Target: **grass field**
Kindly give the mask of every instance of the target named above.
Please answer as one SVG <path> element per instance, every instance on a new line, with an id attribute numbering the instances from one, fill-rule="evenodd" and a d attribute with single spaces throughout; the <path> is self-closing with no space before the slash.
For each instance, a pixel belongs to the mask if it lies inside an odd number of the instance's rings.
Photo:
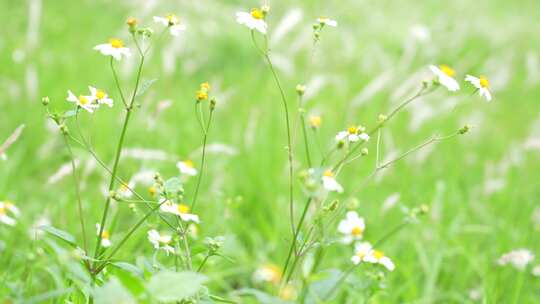
<path id="1" fill-rule="evenodd" d="M 540 303 L 540 260 L 535 259 L 522 268 L 499 264 L 501 255 L 522 248 L 540 256 L 540 4 L 537 0 L 375 1 L 271 1 L 267 19 L 269 54 L 284 90 L 292 127 L 294 217 L 297 224 L 310 192 L 302 187 L 307 167 L 304 142 L 298 118 L 296 84 L 307 85 L 303 100 L 307 118 L 318 114 L 323 121 L 315 133 L 307 126 L 310 159 L 317 164 L 336 144 L 335 133 L 357 123 L 370 129 L 377 126 L 379 114 L 389 112 L 416 93 L 424 81 L 435 79 L 428 65 L 448 64 L 454 68 L 462 90 L 451 92 L 439 84 L 432 93 L 418 97 L 384 124 L 365 145 L 370 152 L 343 166 L 336 178 L 345 189 L 311 205 L 297 240 L 311 245 L 298 259 L 290 284 L 286 284 L 284 266 L 291 241 L 287 134 L 281 96 L 268 65 L 253 44 L 249 29 L 235 21 L 235 13 L 257 7 L 262 3 L 245 1 L 122 1 L 0 0 L 0 15 L 4 21 L 0 45 L 0 144 L 23 124 L 22 132 L 0 161 L 0 201 L 13 203 L 20 211 L 15 225 L 0 224 L 0 298 L 6 303 L 152 303 L 157 302 L 210 303 Z M 74 105 L 66 101 L 66 91 L 86 92 L 88 85 L 104 88 L 116 104 L 111 108 L 103 107 L 91 114 L 81 110 L 77 117 L 82 132 L 106 167 L 112 168 L 125 113 L 107 58 L 92 48 L 114 36 L 123 40 L 133 55 L 114 64 L 127 96 L 136 80 L 139 59 L 125 22 L 130 16 L 138 18 L 139 27 L 152 26 L 155 41 L 162 29 L 151 17 L 174 12 L 187 27 L 177 38 L 166 33 L 150 48 L 139 83 L 157 80 L 135 101 L 116 176 L 126 181 L 145 173 L 133 189 L 155 205 L 160 202 L 147 193 L 155 171 L 166 180 L 180 175 L 175 163 L 190 159 L 199 170 L 197 177 L 181 178 L 185 203 L 191 204 L 201 175 L 196 212 L 201 222 L 188 230 L 180 217 L 154 212 L 133 233 L 105 268 L 93 274 L 91 268 L 103 262 L 92 255 L 97 242 L 95 224 L 101 222 L 111 176 L 86 149 L 67 137 L 74 156 L 78 183 L 72 179 L 71 158 L 59 128 L 48 116 L 41 97 L 48 96 L 50 111 L 69 111 Z M 366 220 L 364 239 L 378 245 L 395 264 L 394 272 L 366 262 L 352 268 L 353 245 L 342 245 L 337 227 L 347 211 L 355 211 Z M 148 210 L 131 200 L 112 202 L 107 223 L 112 246 L 104 251 L 107 256 Z M 200 170 L 204 136 L 197 119 L 195 96 L 200 84 L 208 81 L 217 104 L 207 136 L 205 170 Z M 154 250 L 146 235 L 151 228 L 173 236 L 174 254 Z M 466 74 L 488 76 L 493 100 L 487 103 L 464 78 Z M 312 24 L 322 15 L 338 20 L 338 27 L 325 26 L 314 48 Z M 454 134 L 465 125 L 473 126 L 468 133 L 429 144 L 413 153 L 406 152 L 436 135 Z M 205 237 L 225 237 L 215 256 L 205 259 L 210 247 Z M 429 210 L 401 228 L 406 216 L 424 204 Z M 345 148 L 332 153 L 323 169 L 337 163 L 347 153 Z M 82 234 L 76 189 L 80 189 L 86 235 Z M 79 137 L 74 116 L 65 121 L 70 136 Z M 393 162 L 369 180 L 378 158 L 380 163 Z M 83 247 L 83 238 L 88 240 L 88 257 L 74 247 Z M 321 211 L 337 199 L 337 211 Z M 160 217 L 181 225 L 172 230 Z M 261 44 L 265 36 L 255 31 L 255 39 Z M 205 111 L 210 101 L 200 102 Z M 0 208 L 0 217 L 10 210 Z"/>

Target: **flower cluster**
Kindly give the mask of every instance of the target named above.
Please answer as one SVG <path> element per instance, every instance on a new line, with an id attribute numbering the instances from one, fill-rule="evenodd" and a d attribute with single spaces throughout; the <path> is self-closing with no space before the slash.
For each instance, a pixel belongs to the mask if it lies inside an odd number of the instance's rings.
<path id="1" fill-rule="evenodd" d="M 201 84 L 199 89 L 196 93 L 196 99 L 198 102 L 203 101 L 208 99 L 210 90 L 211 88 L 210 84 L 207 82 L 205 82 Z"/>
<path id="2" fill-rule="evenodd" d="M 438 66 L 432 65 L 429 66 L 430 70 L 434 73 L 437 78 L 436 81 L 447 88 L 449 91 L 454 92 L 459 90 L 460 86 L 454 77 L 456 74 L 455 70 L 447 65 L 443 64 Z M 490 83 L 488 79 L 484 76 L 477 77 L 470 75 L 466 75 L 465 80 L 470 83 L 475 87 L 475 91 L 478 91 L 480 96 L 485 98 L 487 101 L 491 101 L 492 97 L 490 91 Z"/>
<path id="3" fill-rule="evenodd" d="M 358 242 L 363 239 L 365 228 L 366 228 L 364 218 L 360 217 L 355 211 L 349 211 L 344 219 L 338 224 L 338 231 L 343 234 L 342 243 L 349 244 L 356 242 L 355 247 L 354 254 L 351 260 L 354 264 L 359 264 L 363 262 L 382 265 L 392 272 L 395 268 L 395 266 L 389 257 L 385 256 L 383 252 L 378 250 L 374 249 L 370 243 L 365 241 Z"/>

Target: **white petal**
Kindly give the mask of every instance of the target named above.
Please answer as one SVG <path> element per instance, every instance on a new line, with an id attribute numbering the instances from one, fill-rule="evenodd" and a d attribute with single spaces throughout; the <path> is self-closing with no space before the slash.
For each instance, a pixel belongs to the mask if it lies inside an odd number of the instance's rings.
<path id="1" fill-rule="evenodd" d="M 395 268 L 395 266 L 393 262 L 389 258 L 385 256 L 386 257 L 382 257 L 379 261 L 380 264 L 386 267 L 389 271 L 393 271 Z"/>

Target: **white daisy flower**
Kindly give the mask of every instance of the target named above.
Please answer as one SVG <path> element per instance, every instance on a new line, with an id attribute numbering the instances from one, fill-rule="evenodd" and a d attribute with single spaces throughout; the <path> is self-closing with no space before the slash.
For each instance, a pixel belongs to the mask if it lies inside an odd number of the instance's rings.
<path id="1" fill-rule="evenodd" d="M 95 87 L 89 86 L 89 89 L 91 93 L 92 98 L 99 104 L 105 104 L 110 107 L 114 106 L 113 105 L 113 101 L 104 90 L 96 89 Z"/>
<path id="2" fill-rule="evenodd" d="M 366 256 L 367 256 L 371 253 L 372 249 L 372 245 L 368 242 L 360 242 L 355 244 L 355 251 L 354 249 L 355 254 L 354 255 L 351 259 L 352 262 L 356 265 L 360 263 L 365 261 Z"/>
<path id="3" fill-rule="evenodd" d="M 498 264 L 503 266 L 509 264 L 510 264 L 514 267 L 519 270 L 523 270 L 526 266 L 534 260 L 535 256 L 530 250 L 526 249 L 517 249 L 504 254 L 498 259 Z"/>
<path id="4" fill-rule="evenodd" d="M 265 14 L 264 10 L 258 9 L 252 9 L 251 12 L 236 12 L 236 20 L 238 23 L 246 26 L 252 30 L 255 29 L 263 34 L 267 34 L 267 24 L 264 19 L 265 18 Z"/>
<path id="5" fill-rule="evenodd" d="M 174 248 L 169 245 L 172 239 L 172 235 L 160 235 L 158 231 L 154 229 L 153 229 L 149 231 L 148 232 L 148 239 L 153 245 L 155 249 L 160 250 L 158 249 L 162 249 L 166 252 L 167 256 L 170 253 L 174 254 Z"/>
<path id="6" fill-rule="evenodd" d="M 103 55 L 107 56 L 111 56 L 117 60 L 121 60 L 122 56 L 129 57 L 131 54 L 130 49 L 126 47 L 124 47 L 123 41 L 119 39 L 113 38 L 109 40 L 109 42 L 104 44 L 100 44 L 94 47 L 94 50 L 100 51 Z"/>
<path id="7" fill-rule="evenodd" d="M 188 205 L 182 204 L 176 204 L 170 201 L 167 201 L 161 205 L 160 210 L 163 212 L 175 214 L 175 215 L 179 216 L 182 220 L 187 222 L 190 221 L 197 223 L 199 223 L 199 218 L 197 215 L 189 213 L 190 209 Z"/>
<path id="8" fill-rule="evenodd" d="M 348 128 L 348 129 L 344 131 L 340 131 L 335 137 L 337 142 L 344 140 L 346 140 L 350 142 L 355 142 L 360 140 L 364 141 L 368 141 L 370 137 L 366 132 L 365 134 L 365 127 L 353 125 Z"/>
<path id="9" fill-rule="evenodd" d="M 180 32 L 184 31 L 186 28 L 186 26 L 180 22 L 179 18 L 176 15 L 170 14 L 164 17 L 154 16 L 153 18 L 154 22 L 159 23 L 169 28 L 169 31 L 171 35 L 175 36 L 179 36 Z"/>
<path id="10" fill-rule="evenodd" d="M 12 226 L 16 225 L 16 220 L 15 218 L 19 216 L 20 212 L 18 208 L 12 203 L 7 201 L 0 201 L 0 222 L 7 225 Z"/>
<path id="11" fill-rule="evenodd" d="M 322 16 L 318 18 L 317 21 L 320 25 L 326 25 L 334 27 L 337 27 L 337 21 L 334 20 L 326 17 L 324 16 Z"/>
<path id="12" fill-rule="evenodd" d="M 91 113 L 94 113 L 92 112 L 100 106 L 95 102 L 95 100 L 93 96 L 91 96 L 80 95 L 77 97 L 71 90 L 67 90 L 68 95 L 66 99 L 67 101 L 75 103 L 78 106 L 82 108 Z"/>
<path id="13" fill-rule="evenodd" d="M 434 65 L 430 65 L 429 67 L 430 69 L 438 78 L 439 83 L 446 87 L 448 90 L 453 92 L 458 90 L 461 88 L 460 87 L 457 81 L 453 78 L 456 75 L 455 70 L 446 65 L 443 64 L 438 67 Z"/>
<path id="14" fill-rule="evenodd" d="M 323 188 L 327 190 L 328 191 L 334 191 L 339 193 L 343 192 L 343 187 L 337 182 L 333 173 L 331 170 L 326 170 L 323 174 L 322 178 Z"/>
<path id="15" fill-rule="evenodd" d="M 479 95 L 483 97 L 488 101 L 491 101 L 492 97 L 491 94 L 489 90 L 490 86 L 489 80 L 484 76 L 480 76 L 479 78 L 471 75 L 466 75 L 465 81 L 466 81 L 472 84 L 479 91 Z"/>
<path id="16" fill-rule="evenodd" d="M 112 244 L 110 240 L 110 235 L 109 231 L 104 229 L 102 232 L 101 239 L 101 246 L 105 248 L 107 248 L 111 246 Z M 97 231 L 96 233 L 98 236 L 101 229 L 101 225 L 98 223 L 96 223 L 96 229 Z"/>
<path id="17" fill-rule="evenodd" d="M 194 165 L 192 161 L 190 160 L 187 160 L 183 161 L 179 161 L 176 166 L 180 171 L 181 174 L 184 174 L 189 176 L 193 176 L 197 175 L 198 170 L 194 168 Z"/>
<path id="18" fill-rule="evenodd" d="M 346 215 L 346 218 L 340 221 L 338 225 L 338 231 L 344 235 L 342 242 L 346 244 L 350 244 L 355 241 L 362 239 L 365 228 L 365 223 L 364 218 L 358 216 L 357 212 L 353 211 L 349 211 Z"/>
<path id="19" fill-rule="evenodd" d="M 365 262 L 383 265 L 385 267 L 390 271 L 392 271 L 395 269 L 395 265 L 389 257 L 385 256 L 383 252 L 378 250 L 372 250 L 364 259 Z"/>
<path id="20" fill-rule="evenodd" d="M 121 184 L 116 192 L 119 198 L 126 199 L 130 198 L 133 196 L 133 192 L 131 191 L 136 185 L 134 181 L 129 181 L 127 184 L 123 183 Z"/>
<path id="21" fill-rule="evenodd" d="M 382 265 L 390 271 L 393 271 L 395 268 L 395 266 L 391 259 L 385 256 L 383 252 L 372 248 L 372 245 L 368 242 L 362 242 L 355 245 L 355 255 L 351 258 L 352 262 L 356 265 L 362 262 L 365 262 L 374 264 L 378 264 Z"/>

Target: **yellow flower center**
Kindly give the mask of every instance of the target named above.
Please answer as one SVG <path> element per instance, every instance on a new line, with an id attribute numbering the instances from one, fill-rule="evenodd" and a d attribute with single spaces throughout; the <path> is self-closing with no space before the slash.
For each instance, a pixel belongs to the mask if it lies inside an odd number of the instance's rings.
<path id="1" fill-rule="evenodd" d="M 102 235 L 102 239 L 109 239 L 110 235 L 110 234 L 107 230 L 103 230 Z"/>
<path id="2" fill-rule="evenodd" d="M 262 11 L 258 9 L 252 9 L 251 14 L 251 16 L 255 19 L 259 20 L 263 19 L 264 15 Z"/>
<path id="3" fill-rule="evenodd" d="M 173 14 L 169 14 L 171 15 L 167 15 L 166 19 L 167 19 L 169 26 L 171 26 L 179 23 L 178 17 Z"/>
<path id="4" fill-rule="evenodd" d="M 6 208 L 4 206 L 0 206 L 0 216 L 2 216 L 6 214 Z"/>
<path id="5" fill-rule="evenodd" d="M 351 234 L 354 236 L 361 236 L 363 232 L 363 229 L 362 228 L 358 226 L 354 226 L 351 231 Z"/>
<path id="6" fill-rule="evenodd" d="M 488 79 L 484 76 L 480 76 L 479 81 L 481 87 L 484 88 L 489 88 L 490 84 Z"/>
<path id="7" fill-rule="evenodd" d="M 188 213 L 190 209 L 189 206 L 188 206 L 184 204 L 178 204 L 178 207 L 177 208 L 179 213 L 183 214 L 187 214 Z"/>
<path id="8" fill-rule="evenodd" d="M 110 45 L 114 48 L 122 48 L 124 46 L 122 40 L 114 38 L 113 38 L 109 40 Z"/>
<path id="9" fill-rule="evenodd" d="M 201 90 L 203 91 L 197 91 L 196 97 L 199 101 L 208 99 L 208 92 L 207 94 L 206 90 Z"/>
<path id="10" fill-rule="evenodd" d="M 107 94 L 103 91 L 98 89 L 96 92 L 96 94 L 95 94 L 97 99 L 103 99 L 105 96 Z"/>
<path id="11" fill-rule="evenodd" d="M 330 177 L 334 177 L 334 175 L 332 171 L 330 170 L 326 170 L 325 172 L 324 170 L 323 176 Z"/>
<path id="12" fill-rule="evenodd" d="M 450 77 L 453 77 L 455 74 L 455 70 L 448 66 L 443 64 L 439 66 L 440 70 L 445 74 Z"/>
<path id="13" fill-rule="evenodd" d="M 384 253 L 382 251 L 376 250 L 373 252 L 373 256 L 378 260 L 384 257 Z"/>
<path id="14" fill-rule="evenodd" d="M 313 128 L 317 128 L 320 127 L 321 123 L 322 120 L 320 116 L 311 116 L 310 119 L 310 124 Z"/>
<path id="15" fill-rule="evenodd" d="M 157 189 L 153 186 L 152 186 L 148 188 L 148 191 L 151 196 L 155 196 L 156 192 L 157 194 Z"/>
<path id="16" fill-rule="evenodd" d="M 83 97 L 82 95 L 78 97 L 79 101 L 80 104 L 83 105 L 87 104 L 88 103 L 88 99 L 84 96 Z"/>
<path id="17" fill-rule="evenodd" d="M 193 162 L 191 160 L 187 160 L 183 162 L 185 166 L 189 168 L 193 168 L 194 166 Z"/>
<path id="18" fill-rule="evenodd" d="M 351 134 L 357 134 L 358 130 L 359 129 L 355 126 L 350 126 L 348 129 L 348 133 Z"/>

